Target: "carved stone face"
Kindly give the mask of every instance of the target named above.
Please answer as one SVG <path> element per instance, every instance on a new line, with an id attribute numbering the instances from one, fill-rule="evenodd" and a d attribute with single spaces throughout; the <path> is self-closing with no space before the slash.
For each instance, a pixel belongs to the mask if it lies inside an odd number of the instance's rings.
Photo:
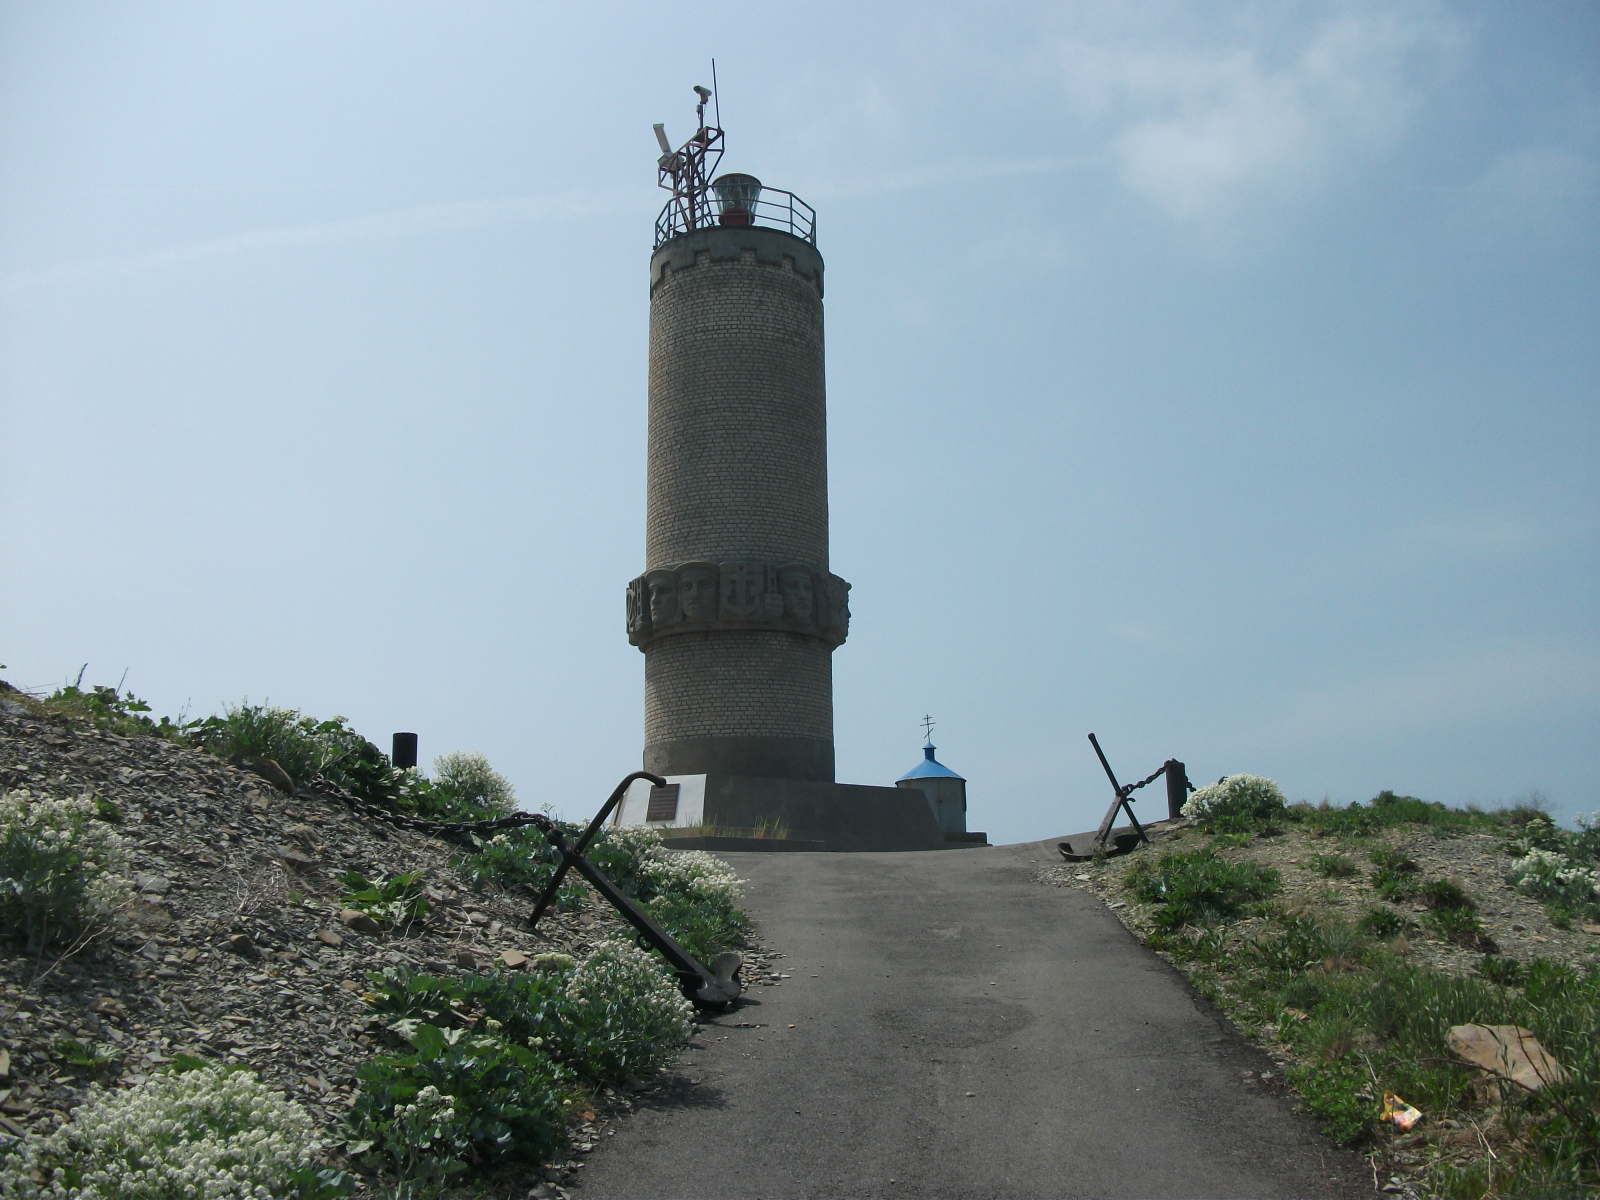
<path id="1" fill-rule="evenodd" d="M 716 618 L 718 606 L 718 575 L 714 568 L 691 566 L 680 570 L 678 574 L 678 606 L 684 618 L 692 621 L 711 620 Z"/>
<path id="2" fill-rule="evenodd" d="M 679 616 L 678 583 L 676 576 L 670 571 L 650 572 L 646 579 L 650 617 L 653 626 L 658 627 L 676 622 Z"/>
<path id="3" fill-rule="evenodd" d="M 812 619 L 815 605 L 813 583 L 811 573 L 808 569 L 797 567 L 788 567 L 780 570 L 779 581 L 784 603 L 785 616 L 791 619 L 806 622 Z"/>

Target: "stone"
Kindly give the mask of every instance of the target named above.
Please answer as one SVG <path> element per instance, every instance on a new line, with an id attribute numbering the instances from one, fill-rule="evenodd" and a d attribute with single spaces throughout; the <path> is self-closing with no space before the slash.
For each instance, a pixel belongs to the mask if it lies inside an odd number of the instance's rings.
<path id="1" fill-rule="evenodd" d="M 103 996 L 90 1005 L 90 1011 L 98 1015 L 111 1017 L 118 1020 L 126 1019 L 126 1013 L 122 1005 L 116 998 L 109 996 Z"/>
<path id="2" fill-rule="evenodd" d="M 271 785 L 283 793 L 292 795 L 295 789 L 293 781 L 280 765 L 270 758 L 251 763 L 249 768 Z"/>
<path id="3" fill-rule="evenodd" d="M 476 970 L 479 965 L 479 957 L 471 951 L 463 950 L 456 953 L 454 961 L 457 967 L 464 970 Z"/>
<path id="4" fill-rule="evenodd" d="M 344 990 L 354 993 L 360 993 L 362 990 L 362 985 L 356 981 L 347 979 L 341 981 L 339 985 Z"/>
<path id="5" fill-rule="evenodd" d="M 1586 933 L 1600 935 L 1600 924 L 1585 923 L 1580 925 L 1581 930 Z"/>
<path id="6" fill-rule="evenodd" d="M 280 847 L 278 853 L 279 859 L 295 871 L 304 872 L 314 869 L 317 865 L 317 860 L 308 856 L 302 852 L 288 847 Z"/>
<path id="7" fill-rule="evenodd" d="M 174 923 L 174 919 L 169 911 L 159 904 L 141 900 L 135 900 L 129 909 L 129 917 L 138 928 L 149 931 L 158 932 L 167 929 Z"/>
<path id="8" fill-rule="evenodd" d="M 1537 1091 L 1546 1084 L 1565 1082 L 1568 1076 L 1564 1068 L 1548 1054 L 1529 1030 L 1513 1025 L 1487 1025 L 1470 1024 L 1451 1027 L 1446 1037 L 1450 1050 L 1465 1061 L 1499 1078 L 1507 1080 L 1529 1091 Z"/>
<path id="9" fill-rule="evenodd" d="M 164 895 L 171 889 L 171 881 L 165 877 L 158 875 L 146 873 L 136 873 L 133 882 L 140 893 L 152 895 Z"/>
<path id="10" fill-rule="evenodd" d="M 627 584 L 627 629 L 630 642 L 642 649 L 657 637 L 714 630 L 781 629 L 823 640 L 833 647 L 843 643 L 848 633 L 848 583 L 811 563 L 744 561 L 726 562 L 691 562 L 653 568 Z"/>
<path id="11" fill-rule="evenodd" d="M 340 948 L 343 944 L 343 937 L 336 931 L 324 928 L 317 931 L 314 935 L 317 940 L 333 948 Z"/>
<path id="12" fill-rule="evenodd" d="M 528 956 L 518 951 L 508 949 L 500 953 L 498 960 L 509 969 L 517 970 L 523 968 L 529 961 Z"/>
<path id="13" fill-rule="evenodd" d="M 373 935 L 382 934 L 383 926 L 368 914 L 359 910 L 346 908 L 340 911 L 340 920 L 346 927 L 358 932 Z"/>
<path id="14" fill-rule="evenodd" d="M 243 933 L 236 933 L 229 936 L 226 942 L 227 948 L 234 953 L 249 959 L 259 959 L 263 956 L 260 950 L 249 936 Z"/>

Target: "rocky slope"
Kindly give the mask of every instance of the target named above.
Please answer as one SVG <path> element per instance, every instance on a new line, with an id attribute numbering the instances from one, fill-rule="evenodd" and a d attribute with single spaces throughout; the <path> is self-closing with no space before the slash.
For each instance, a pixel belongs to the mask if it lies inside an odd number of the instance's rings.
<path id="1" fill-rule="evenodd" d="M 353 1068 L 378 1048 L 361 994 L 367 973 L 392 964 L 447 975 L 522 964 L 522 957 L 553 950 L 580 956 L 623 925 L 603 906 L 544 916 L 536 933 L 527 930 L 528 897 L 467 888 L 450 865 L 461 850 L 437 839 L 360 817 L 335 802 L 286 796 L 259 777 L 199 751 L 156 737 L 128 737 L 56 716 L 14 693 L 0 695 L 0 789 L 28 789 L 34 796 L 95 796 L 117 807 L 138 894 L 110 937 L 36 958 L 0 944 L 0 1139 L 46 1126 L 79 1103 L 90 1083 L 130 1086 L 181 1054 L 245 1065 L 307 1107 L 331 1133 L 354 1098 Z M 367 878 L 421 871 L 432 910 L 403 935 L 341 920 L 341 875 L 353 869 Z M 588 1149 L 608 1117 L 629 1107 L 628 1097 L 613 1092 L 574 1132 L 572 1150 Z M 748 952 L 747 978 L 762 974 L 768 954 Z M 576 1159 L 541 1176 L 570 1178 Z"/>

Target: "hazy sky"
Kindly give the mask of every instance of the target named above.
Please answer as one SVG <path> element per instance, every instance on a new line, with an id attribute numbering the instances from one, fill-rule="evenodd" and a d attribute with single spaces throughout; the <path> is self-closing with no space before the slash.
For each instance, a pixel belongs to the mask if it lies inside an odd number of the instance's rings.
<path id="1" fill-rule="evenodd" d="M 202 715 L 247 697 L 348 718 L 383 747 L 394 729 L 419 731 L 424 755 L 481 749 L 530 802 L 581 817 L 640 759 L 643 657 L 624 638 L 624 584 L 643 568 L 647 275 L 656 192 L 652 121 L 681 142 L 716 56 L 730 169 L 748 171 L 815 204 L 826 263 L 833 569 L 853 583 L 851 640 L 834 655 L 839 778 L 886 784 L 920 759 L 918 719 L 932 712 L 941 759 L 970 778 L 971 825 L 1007 842 L 1092 828 L 1109 796 L 1084 734 L 1094 729 L 1126 779 L 1178 756 L 1200 782 L 1242 770 L 1276 777 L 1292 798 L 1365 800 L 1384 787 L 1455 803 L 1497 803 L 1536 788 L 1563 814 L 1600 808 L 1600 227 L 1600 7 L 1590 2 L 711 5 L 274 3 L 7 3 L 0 7 L 0 563 L 0 660 L 14 685 L 126 682 L 162 712 Z"/>

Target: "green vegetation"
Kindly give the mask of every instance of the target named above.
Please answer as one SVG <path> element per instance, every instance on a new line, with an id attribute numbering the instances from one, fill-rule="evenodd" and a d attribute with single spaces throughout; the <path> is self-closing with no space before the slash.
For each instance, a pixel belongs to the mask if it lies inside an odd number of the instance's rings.
<path id="1" fill-rule="evenodd" d="M 208 1068 L 156 1075 L 133 1087 L 107 1092 L 95 1085 L 68 1122 L 51 1132 L 27 1137 L 14 1152 L 0 1158 L 0 1196 L 8 1200 L 229 1200 L 333 1200 L 354 1190 L 344 1173 L 316 1166 L 320 1148 L 310 1116 L 298 1105 L 269 1090 L 249 1072 Z"/>
<path id="2" fill-rule="evenodd" d="M 86 691 L 81 687 L 86 664 L 73 684 L 62 686 L 39 705 L 50 712 L 73 719 L 85 720 L 125 736 L 157 736 L 177 739 L 184 727 L 164 716 L 157 722 L 146 716 L 151 710 L 149 705 L 132 694 L 120 692 L 119 688 L 95 685 Z"/>
<path id="3" fill-rule="evenodd" d="M 672 1059 L 689 1034 L 691 1008 L 657 960 L 628 944 L 612 941 L 575 966 L 565 955 L 542 956 L 537 972 L 448 979 L 391 970 L 373 976 L 368 1000 L 410 1051 L 377 1056 L 357 1069 L 362 1088 L 351 1118 L 352 1154 L 381 1154 L 404 1185 L 440 1178 L 469 1165 L 512 1159 L 543 1161 L 560 1145 L 568 1111 L 583 1098 L 584 1088 L 660 1067 Z"/>
<path id="4" fill-rule="evenodd" d="M 726 863 L 702 851 L 667 851 L 655 829 L 606 827 L 600 831 L 585 853 L 621 890 L 647 910 L 660 925 L 696 957 L 707 963 L 720 952 L 743 945 L 751 927 L 748 919 L 738 906 L 738 881 Z M 456 865 L 459 873 L 470 882 L 539 894 L 547 887 L 560 860 L 542 836 L 532 829 L 512 829 L 485 839 L 475 839 L 476 852 L 462 856 Z M 558 907 L 575 908 L 585 903 L 585 887 L 576 881 L 565 884 L 557 899 Z M 583 827 L 571 823 L 561 827 L 569 840 L 575 840 Z"/>
<path id="5" fill-rule="evenodd" d="M 1580 830 L 1575 833 L 1559 830 L 1541 813 L 1522 824 L 1521 836 L 1506 843 L 1507 852 L 1519 856 L 1507 874 L 1507 882 L 1540 900 L 1564 924 L 1576 917 L 1600 922 L 1600 813 L 1578 817 Z"/>
<path id="6" fill-rule="evenodd" d="M 1421 885 L 1417 875 L 1418 864 L 1406 854 L 1388 847 L 1380 847 L 1369 852 L 1369 859 L 1377 868 L 1372 875 L 1372 885 L 1379 896 L 1392 902 L 1398 902 L 1414 898 Z"/>
<path id="7" fill-rule="evenodd" d="M 1381 906 L 1374 906 L 1369 908 L 1358 924 L 1361 931 L 1371 937 L 1386 940 L 1399 936 L 1405 932 L 1409 924 L 1407 918 L 1399 910 Z"/>
<path id="8" fill-rule="evenodd" d="M 628 942 L 612 940 L 581 961 L 557 952 L 535 956 L 531 972 L 442 979 L 393 970 L 374 976 L 366 1000 L 386 1019 L 389 1047 L 355 1069 L 361 1088 L 349 1118 L 348 1152 L 382 1177 L 384 1200 L 409 1200 L 438 1191 L 450 1175 L 509 1159 L 544 1162 L 560 1148 L 573 1109 L 589 1107 L 588 1090 L 657 1069 L 673 1058 L 689 1035 L 691 1007 L 658 957 Z M 302 1111 L 278 1098 L 260 1101 L 254 1076 L 221 1072 L 179 1054 L 172 1074 L 123 1093 L 106 1111 L 132 1131 L 115 1143 L 104 1120 L 0 1159 L 0 1200 L 86 1200 L 99 1195 L 142 1199 L 338 1200 L 352 1191 L 348 1176 L 317 1166 L 301 1134 Z M 245 703 L 194 722 L 150 721 L 146 704 L 113 688 L 82 689 L 80 680 L 45 699 L 22 697 L 35 711 L 67 721 L 84 721 L 123 736 L 159 736 L 188 744 L 299 788 L 324 778 L 368 803 L 449 822 L 498 819 L 515 811 L 515 791 L 481 754 L 449 754 L 434 760 L 434 777 L 396 768 L 340 716 L 323 722 L 294 709 Z M 21 790 L 0 797 L 0 932 L 22 934 L 36 948 L 84 930 L 128 900 L 121 840 L 111 826 L 123 817 L 107 800 L 36 798 Z M 751 924 L 739 907 L 738 880 L 726 864 L 708 854 L 667 852 L 654 830 L 604 829 L 587 855 L 693 954 L 705 961 L 745 941 Z M 519 827 L 486 839 L 469 836 L 457 870 L 468 884 L 543 890 L 559 861 L 541 833 Z M 421 872 L 368 878 L 352 871 L 342 877 L 341 903 L 401 933 L 430 913 Z M 120 1056 L 62 1038 L 54 1048 L 63 1069 L 91 1078 L 116 1065 Z M 114 1172 L 143 1161 L 157 1164 L 145 1182 L 93 1191 L 82 1164 L 111 1154 Z M 573 877 L 559 899 L 568 908 L 589 904 L 587 884 Z M 162 1106 L 183 1113 L 193 1130 L 162 1131 Z M 259 1104 L 260 1121 L 239 1117 L 240 1103 Z M 78 1114 L 98 1121 L 104 1114 L 90 1102 Z M 229 1176 L 216 1185 L 206 1171 Z M 27 1159 L 21 1176 L 8 1169 Z"/>
<path id="9" fill-rule="evenodd" d="M 1252 833 L 1262 828 L 1285 812 L 1285 798 L 1275 781 L 1261 777 L 1241 774 L 1224 778 L 1215 784 L 1197 789 L 1182 807 L 1182 815 L 1195 820 L 1203 829 L 1218 833 Z"/>
<path id="10" fill-rule="evenodd" d="M 1384 791 L 1369 804 L 1340 809 L 1296 804 L 1274 814 L 1263 804 L 1201 819 L 1201 846 L 1180 851 L 1140 851 L 1122 876 L 1125 886 L 1151 909 L 1141 911 L 1150 944 L 1168 954 L 1245 1032 L 1284 1051 L 1287 1078 L 1333 1138 L 1350 1145 L 1389 1145 L 1392 1137 L 1378 1122 L 1381 1095 L 1393 1091 L 1426 1114 L 1421 1132 L 1399 1144 L 1431 1146 L 1432 1164 L 1413 1184 L 1425 1195 L 1444 1197 L 1558 1197 L 1594 1194 L 1600 1187 L 1600 965 L 1576 967 L 1542 959 L 1524 963 L 1502 956 L 1479 920 L 1476 901 L 1458 879 L 1427 877 L 1406 851 L 1381 838 L 1404 827 L 1447 839 L 1465 832 L 1501 832 L 1515 861 L 1507 881 L 1545 902 L 1554 916 L 1594 913 L 1600 840 L 1596 819 L 1581 821 L 1578 833 L 1559 830 L 1530 802 L 1493 813 L 1456 809 Z M 1255 835 L 1275 824 L 1299 826 L 1315 837 L 1337 837 L 1345 850 L 1363 849 L 1373 868 L 1365 881 L 1352 853 L 1326 852 L 1309 858 L 1310 870 L 1323 878 L 1346 880 L 1389 904 L 1369 904 L 1358 920 L 1335 915 L 1349 891 L 1307 896 L 1332 912 L 1318 912 L 1300 900 L 1275 902 L 1280 883 L 1271 868 L 1250 858 Z M 1530 1092 L 1509 1084 L 1486 1087 L 1482 1073 L 1450 1055 L 1446 1033 L 1460 1023 L 1527 1027 L 1570 1074 L 1567 1081 Z M 1460 976 L 1411 962 L 1406 934 L 1420 930 L 1409 913 L 1393 904 L 1420 908 L 1421 932 L 1484 954 L 1473 972 Z"/>
<path id="11" fill-rule="evenodd" d="M 423 894 L 422 872 L 403 873 L 370 881 L 353 871 L 342 876 L 343 890 L 342 901 L 346 907 L 364 912 L 386 926 L 404 932 L 413 924 L 423 919 L 429 911 L 428 901 Z"/>
<path id="12" fill-rule="evenodd" d="M 508 815 L 516 810 L 514 789 L 507 779 L 492 769 L 485 756 L 477 753 L 450 753 L 434 759 L 434 778 L 429 780 L 413 776 L 408 793 L 419 815 L 432 819 L 456 821 L 491 820 Z"/>
<path id="13" fill-rule="evenodd" d="M 64 799 L 35 795 L 23 788 L 0 795 L 0 935 L 22 937 L 30 951 L 42 951 L 48 946 L 73 939 L 105 923 L 131 896 L 124 844 L 89 798 Z"/>
<path id="14" fill-rule="evenodd" d="M 1164 854 L 1156 859 L 1139 857 L 1129 869 L 1125 881 L 1139 899 L 1158 905 L 1154 919 L 1159 927 L 1171 929 L 1234 919 L 1242 914 L 1247 903 L 1272 895 L 1280 886 L 1278 871 L 1252 863 L 1227 861 L 1209 847 L 1193 851 Z"/>
<path id="15" fill-rule="evenodd" d="M 1520 825 L 1542 813 L 1534 799 L 1500 812 L 1488 813 L 1472 808 L 1458 809 L 1385 790 L 1367 804 L 1355 803 L 1337 808 L 1325 801 L 1317 807 L 1303 802 L 1288 806 L 1283 815 L 1289 821 L 1305 825 L 1318 837 L 1361 838 L 1403 825 L 1427 827 L 1444 834 L 1456 834 L 1476 830 L 1494 830 Z"/>
<path id="16" fill-rule="evenodd" d="M 1347 856 L 1340 854 L 1323 853 L 1314 856 L 1311 862 L 1312 869 L 1325 878 L 1348 878 L 1356 876 L 1359 871 L 1357 864 Z"/>

